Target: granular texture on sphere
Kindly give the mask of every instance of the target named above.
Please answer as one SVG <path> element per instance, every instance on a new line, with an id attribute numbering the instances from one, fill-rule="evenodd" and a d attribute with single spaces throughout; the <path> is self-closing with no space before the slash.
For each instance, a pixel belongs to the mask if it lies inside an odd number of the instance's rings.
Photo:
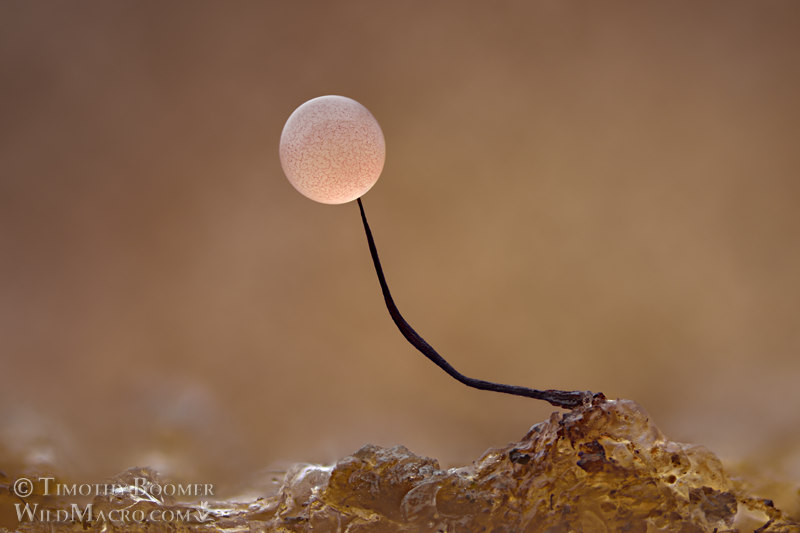
<path id="1" fill-rule="evenodd" d="M 385 142 L 380 126 L 367 108 L 352 99 L 341 96 L 329 95 L 309 100 L 296 109 L 286 122 L 280 140 L 280 159 L 282 167 L 291 184 L 301 193 L 311 199 L 325 204 L 339 204 L 354 200 L 366 193 L 379 178 L 385 161 Z"/>

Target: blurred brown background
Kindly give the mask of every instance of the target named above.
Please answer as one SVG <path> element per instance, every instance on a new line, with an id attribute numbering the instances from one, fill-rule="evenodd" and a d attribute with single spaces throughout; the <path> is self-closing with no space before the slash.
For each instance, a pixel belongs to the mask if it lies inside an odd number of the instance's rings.
<path id="1" fill-rule="evenodd" d="M 287 116 L 306 99 L 325 94 L 346 94 L 367 106 L 381 123 L 388 144 L 384 176 L 364 200 L 396 301 L 410 322 L 459 369 L 469 376 L 542 388 L 590 389 L 639 401 L 671 439 L 702 443 L 732 462 L 767 448 L 775 470 L 800 480 L 800 212 L 800 35 L 796 2 L 473 3 L 23 2 L 4 2 L 0 6 L 0 464 L 7 472 L 36 461 L 79 479 L 99 479 L 138 464 L 155 466 L 173 477 L 230 486 L 255 472 L 301 461 L 331 461 L 367 443 L 400 444 L 450 465 L 471 461 L 487 448 L 517 439 L 553 410 L 541 402 L 470 390 L 457 384 L 405 343 L 385 312 L 355 205 L 325 206 L 300 197 L 282 175 L 276 151 Z"/>

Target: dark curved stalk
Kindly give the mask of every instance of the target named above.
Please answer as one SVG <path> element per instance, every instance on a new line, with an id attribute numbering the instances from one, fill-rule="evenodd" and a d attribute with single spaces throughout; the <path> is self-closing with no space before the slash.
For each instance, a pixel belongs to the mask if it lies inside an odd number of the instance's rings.
<path id="1" fill-rule="evenodd" d="M 486 390 L 543 400 L 555 406 L 571 409 L 591 402 L 593 394 L 588 391 L 539 390 L 518 386 L 500 384 L 468 377 L 460 373 L 454 368 L 408 324 L 399 311 L 392 298 L 389 288 L 385 279 L 373 237 L 367 220 L 362 202 L 359 197 L 358 203 L 371 254 L 387 308 L 395 324 L 406 339 L 419 351 L 453 378 L 467 386 L 482 390 Z"/>

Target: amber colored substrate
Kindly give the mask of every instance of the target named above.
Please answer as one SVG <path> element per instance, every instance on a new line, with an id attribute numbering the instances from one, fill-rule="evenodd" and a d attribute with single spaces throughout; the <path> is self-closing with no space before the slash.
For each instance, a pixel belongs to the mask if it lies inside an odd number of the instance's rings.
<path id="1" fill-rule="evenodd" d="M 174 499 L 122 490 L 112 496 L 93 499 L 91 520 L 19 524 L 19 531 L 103 531 L 117 527 L 130 531 L 154 531 L 169 527 L 183 531 L 390 532 L 446 532 L 667 531 L 684 532 L 725 531 L 800 532 L 800 523 L 748 489 L 745 482 L 728 477 L 719 459 L 705 447 L 669 441 L 651 421 L 644 409 L 631 400 L 608 400 L 598 397 L 594 402 L 565 413 L 553 413 L 547 421 L 534 425 L 520 441 L 488 451 L 470 466 L 443 470 L 436 460 L 416 455 L 403 446 L 389 448 L 367 445 L 330 467 L 302 464 L 293 466 L 286 474 L 281 488 L 275 496 L 248 501 L 177 503 Z M 189 518 L 179 523 L 109 522 L 107 518 L 119 509 L 148 513 L 155 508 Z M 131 469 L 111 481 L 121 487 L 143 477 L 157 484 L 164 483 L 152 469 Z M 70 502 L 32 498 L 44 508 L 67 508 Z M 5 486 L 0 504 L 9 508 L 10 487 Z"/>

